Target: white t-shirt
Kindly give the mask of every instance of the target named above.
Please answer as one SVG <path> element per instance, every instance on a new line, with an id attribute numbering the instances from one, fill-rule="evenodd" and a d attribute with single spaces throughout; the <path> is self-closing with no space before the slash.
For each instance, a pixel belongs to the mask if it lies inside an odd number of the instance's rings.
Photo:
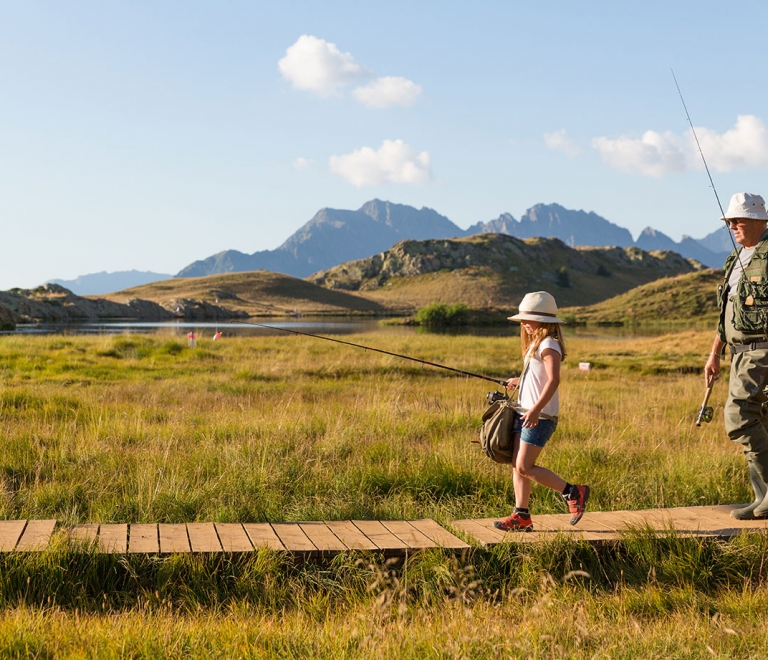
<path id="1" fill-rule="evenodd" d="M 735 262 L 728 281 L 730 291 L 735 295 L 738 283 L 744 270 L 749 264 L 756 249 L 757 245 L 750 248 L 742 248 L 739 253 L 738 259 Z"/>
<path id="2" fill-rule="evenodd" d="M 553 337 L 547 337 L 541 342 L 534 355 L 530 357 L 528 366 L 522 377 L 521 387 L 518 402 L 521 407 L 527 410 L 534 406 L 541 394 L 548 379 L 542 357 L 542 350 L 553 349 L 562 357 L 562 353 L 559 343 Z M 559 415 L 559 396 L 557 390 L 541 412 L 546 415 L 555 416 Z"/>

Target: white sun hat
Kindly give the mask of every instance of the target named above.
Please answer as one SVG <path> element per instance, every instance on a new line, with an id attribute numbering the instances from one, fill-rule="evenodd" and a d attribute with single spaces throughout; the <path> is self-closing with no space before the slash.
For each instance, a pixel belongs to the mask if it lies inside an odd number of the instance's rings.
<path id="1" fill-rule="evenodd" d="M 764 221 L 768 221 L 768 214 L 766 211 L 765 202 L 762 196 L 756 194 L 746 193 L 737 193 L 732 196 L 726 214 L 720 219 L 724 220 L 744 218 Z"/>
<path id="2" fill-rule="evenodd" d="M 526 294 L 519 305 L 519 313 L 508 318 L 508 320 L 520 321 L 522 320 L 535 321 L 545 323 L 563 323 L 564 321 L 557 318 L 557 305 L 553 296 L 547 292 L 543 291 L 539 291 Z"/>

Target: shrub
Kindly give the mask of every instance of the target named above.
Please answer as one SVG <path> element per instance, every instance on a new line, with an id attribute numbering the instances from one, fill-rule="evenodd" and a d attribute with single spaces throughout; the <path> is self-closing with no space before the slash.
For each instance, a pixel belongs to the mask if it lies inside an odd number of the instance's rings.
<path id="1" fill-rule="evenodd" d="M 570 288 L 571 284 L 569 274 L 565 266 L 563 266 L 557 270 L 555 277 L 555 282 L 557 286 L 564 288 Z"/>
<path id="2" fill-rule="evenodd" d="M 464 325 L 468 323 L 469 317 L 469 310 L 467 305 L 463 303 L 455 303 L 451 305 L 444 303 L 432 303 L 418 310 L 415 319 L 417 324 L 430 327 L 438 327 Z"/>

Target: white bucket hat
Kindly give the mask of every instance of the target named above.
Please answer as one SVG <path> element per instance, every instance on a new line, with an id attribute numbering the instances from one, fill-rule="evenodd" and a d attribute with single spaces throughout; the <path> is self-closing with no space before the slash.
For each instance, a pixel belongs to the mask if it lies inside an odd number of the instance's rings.
<path id="1" fill-rule="evenodd" d="M 768 221 L 768 214 L 766 211 L 765 202 L 762 196 L 756 194 L 746 193 L 736 193 L 731 198 L 728 209 L 725 214 L 721 219 L 724 220 L 744 218 L 764 221 Z"/>
<path id="2" fill-rule="evenodd" d="M 557 318 L 557 305 L 553 296 L 547 292 L 543 291 L 539 291 L 526 294 L 519 305 L 519 313 L 507 319 L 517 321 L 524 320 L 535 321 L 545 323 L 561 323 L 565 322 Z"/>

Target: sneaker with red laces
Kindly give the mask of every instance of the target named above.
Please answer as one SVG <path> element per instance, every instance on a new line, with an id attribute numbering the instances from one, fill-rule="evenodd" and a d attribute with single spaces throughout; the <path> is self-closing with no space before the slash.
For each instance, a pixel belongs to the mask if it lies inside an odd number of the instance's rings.
<path id="1" fill-rule="evenodd" d="M 533 531 L 533 522 L 530 516 L 526 518 L 521 517 L 518 513 L 513 513 L 508 517 L 498 521 L 494 521 L 494 527 L 503 531 L 520 531 L 529 532 Z"/>
<path id="2" fill-rule="evenodd" d="M 576 487 L 578 494 L 575 499 L 565 498 L 565 500 L 571 515 L 570 524 L 575 525 L 579 522 L 585 512 L 586 504 L 590 494 L 590 487 L 586 485 L 578 485 Z"/>

